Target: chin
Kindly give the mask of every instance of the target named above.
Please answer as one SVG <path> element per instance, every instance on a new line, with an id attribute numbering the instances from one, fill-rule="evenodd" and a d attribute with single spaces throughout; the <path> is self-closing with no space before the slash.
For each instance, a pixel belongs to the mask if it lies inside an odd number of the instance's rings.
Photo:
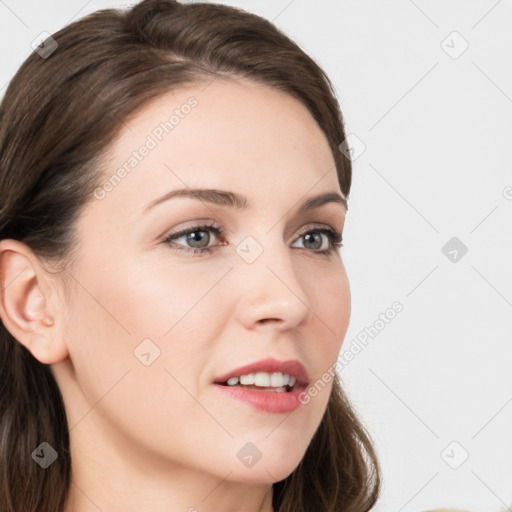
<path id="1" fill-rule="evenodd" d="M 244 467 L 241 463 L 230 475 L 229 479 L 233 481 L 257 484 L 272 484 L 286 478 L 296 469 L 299 464 L 301 459 L 291 461 L 285 456 L 275 455 L 265 461 L 263 457 L 259 460 L 251 467 Z M 276 457 L 280 457 L 278 461 Z"/>
<path id="2" fill-rule="evenodd" d="M 277 468 L 271 465 L 265 465 L 267 466 L 262 466 L 258 469 L 254 468 L 238 468 L 231 473 L 229 477 L 230 481 L 247 484 L 264 484 L 269 485 L 285 479 L 294 471 L 297 466 L 292 467 L 288 465 Z"/>

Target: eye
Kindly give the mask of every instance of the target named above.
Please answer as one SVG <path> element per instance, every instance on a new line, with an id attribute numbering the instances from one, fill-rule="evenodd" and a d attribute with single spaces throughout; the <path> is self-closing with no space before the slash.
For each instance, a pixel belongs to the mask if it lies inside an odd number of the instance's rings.
<path id="1" fill-rule="evenodd" d="M 219 238 L 224 232 L 222 228 L 215 223 L 214 223 L 197 226 L 193 226 L 176 233 L 171 234 L 164 239 L 163 242 L 168 244 L 172 249 L 195 253 L 211 253 L 212 248 L 207 246 L 211 238 L 209 233 L 212 232 Z M 174 241 L 181 238 L 185 238 L 186 242 L 191 244 L 190 248 L 179 246 L 182 244 L 175 244 Z"/>
<path id="2" fill-rule="evenodd" d="M 314 227 L 313 230 L 310 226 L 307 231 L 299 236 L 299 240 L 303 239 L 306 245 L 304 248 L 312 248 L 314 253 L 315 252 L 322 254 L 329 254 L 334 252 L 343 246 L 341 233 L 329 227 Z"/>
<path id="3" fill-rule="evenodd" d="M 214 233 L 216 237 L 220 237 L 225 233 L 221 226 L 215 223 L 194 226 L 169 235 L 164 238 L 163 242 L 169 245 L 172 249 L 197 254 L 211 253 L 216 246 L 209 246 L 212 237 L 209 233 Z M 343 246 L 341 234 L 332 228 L 324 226 L 318 227 L 313 227 L 309 226 L 299 236 L 298 240 L 304 239 L 304 244 L 302 248 L 306 249 L 311 248 L 313 252 L 321 254 L 329 254 L 334 252 Z M 184 238 L 184 242 L 190 246 L 179 243 L 174 243 L 181 238 Z M 228 245 L 224 242 L 218 245 Z"/>

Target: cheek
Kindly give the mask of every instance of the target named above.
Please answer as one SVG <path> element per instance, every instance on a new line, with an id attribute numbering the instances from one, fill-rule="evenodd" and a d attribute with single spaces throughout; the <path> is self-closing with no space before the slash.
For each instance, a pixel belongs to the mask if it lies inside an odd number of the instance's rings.
<path id="1" fill-rule="evenodd" d="M 306 345 L 305 359 L 309 361 L 312 369 L 310 376 L 310 384 L 302 399 L 306 409 L 310 411 L 309 419 L 316 422 L 312 426 L 316 429 L 327 407 L 332 390 L 334 376 L 336 372 L 336 364 L 349 323 L 351 312 L 351 299 L 349 282 L 343 264 L 341 263 L 333 269 L 332 267 L 317 279 L 318 286 L 310 293 L 311 306 L 315 314 L 308 332 L 305 336 L 313 342 Z"/>
<path id="2" fill-rule="evenodd" d="M 118 313 L 123 322 L 131 332 L 143 333 L 144 329 L 160 337 L 166 335 L 170 337 L 175 330 L 188 323 L 201 328 L 212 319 L 204 316 L 207 312 L 201 304 L 229 268 L 226 264 L 207 266 L 197 262 L 195 267 L 188 262 L 182 263 L 170 258 L 166 261 L 164 253 L 156 263 L 150 260 L 119 270 L 118 278 L 110 290 L 106 299 Z M 199 322 L 190 322 L 189 318 L 195 318 L 199 310 L 203 319 Z M 221 309 L 217 307 L 211 312 L 217 314 Z"/>
<path id="3" fill-rule="evenodd" d="M 324 363 L 332 364 L 337 357 L 344 339 L 350 321 L 351 311 L 351 298 L 349 281 L 342 261 L 318 275 L 316 287 L 311 280 L 310 302 L 315 315 L 313 322 L 318 334 L 312 339 L 319 339 L 323 340 L 320 345 Z"/>
<path id="4" fill-rule="evenodd" d="M 218 317 L 218 311 L 211 297 L 201 299 L 219 278 L 215 274 L 202 281 L 182 272 L 165 269 L 144 269 L 139 266 L 129 271 L 118 264 L 117 268 L 103 266 L 101 271 L 82 279 L 84 289 L 75 296 L 65 334 L 70 347 L 70 356 L 76 373 L 75 377 L 85 397 L 85 402 L 73 406 L 72 426 L 84 417 L 77 432 L 88 428 L 99 415 L 106 420 L 103 424 L 123 432 L 131 439 L 143 444 L 152 451 L 160 447 L 170 453 L 184 451 L 179 455 L 185 457 L 186 450 L 172 440 L 185 430 L 191 438 L 200 436 L 197 426 L 205 423 L 205 410 L 190 397 L 199 395 L 201 370 L 210 355 L 209 339 L 215 339 L 215 325 L 225 325 Z M 182 411 L 177 422 L 176 411 Z"/>
<path id="5" fill-rule="evenodd" d="M 193 371 L 194 378 L 200 374 L 201 361 L 207 361 L 214 349 L 209 341 L 220 337 L 227 321 L 222 315 L 231 308 L 218 306 L 225 303 L 220 296 L 226 292 L 219 282 L 230 267 L 223 265 L 204 267 L 200 270 L 189 264 L 180 264 L 162 259 L 164 263 L 151 261 L 133 262 L 116 260 L 116 265 L 97 265 L 102 270 L 91 275 L 87 282 L 87 293 L 80 293 L 74 307 L 71 337 L 76 340 L 71 348 L 71 357 L 77 364 L 80 377 L 90 380 L 90 375 L 99 374 L 99 378 L 91 383 L 99 394 L 116 376 L 120 377 L 129 368 L 147 368 L 160 367 L 160 372 L 167 368 L 181 380 L 192 381 L 189 371 Z"/>

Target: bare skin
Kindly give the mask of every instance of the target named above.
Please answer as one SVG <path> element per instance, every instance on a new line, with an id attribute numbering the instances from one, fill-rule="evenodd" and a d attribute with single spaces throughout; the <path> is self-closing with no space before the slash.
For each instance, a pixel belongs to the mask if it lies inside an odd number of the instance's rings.
<path id="1" fill-rule="evenodd" d="M 178 512 L 272 512 L 272 484 L 288 476 L 298 466 L 325 412 L 332 383 L 291 414 L 266 413 L 228 398 L 213 385 L 214 378 L 230 370 L 263 358 L 296 359 L 305 365 L 312 384 L 336 362 L 350 319 L 350 286 L 339 249 L 325 255 L 317 251 L 329 249 L 329 238 L 315 229 L 328 227 L 342 233 L 346 207 L 332 201 L 298 216 L 297 209 L 305 199 L 328 192 L 341 194 L 331 151 L 322 131 L 302 103 L 281 92 L 252 82 L 216 79 L 210 86 L 193 85 L 158 98 L 127 122 L 106 161 L 105 181 L 123 165 L 162 121 L 193 96 L 198 103 L 126 176 L 99 199 L 93 198 L 79 219 L 77 257 L 68 269 L 70 288 L 65 290 L 62 274 L 51 274 L 25 245 L 12 240 L 0 241 L 2 298 L 0 313 L 6 327 L 36 358 L 50 366 L 64 397 L 70 429 L 73 475 L 67 512 L 127 511 Z M 167 200 L 144 212 L 147 205 L 167 192 L 187 187 L 216 188 L 245 195 L 250 206 L 245 211 L 184 197 Z M 199 233 L 212 252 L 195 255 L 190 235 L 163 242 L 166 235 L 206 223 L 220 224 L 225 233 Z M 247 237 L 252 237 L 263 250 L 259 257 L 249 264 L 235 249 Z M 263 455 L 252 468 L 242 464 L 236 453 L 247 443 L 253 443 Z M 148 366 L 133 354 L 146 338 L 146 351 L 154 359 Z M 303 235 L 313 232 L 319 237 L 318 246 Z"/>

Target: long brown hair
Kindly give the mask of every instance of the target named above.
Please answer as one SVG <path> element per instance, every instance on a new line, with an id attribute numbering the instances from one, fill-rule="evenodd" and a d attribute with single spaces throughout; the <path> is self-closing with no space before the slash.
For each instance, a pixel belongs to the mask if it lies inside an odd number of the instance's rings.
<path id="1" fill-rule="evenodd" d="M 233 7 L 202 3 L 181 4 L 172 0 L 145 0 L 127 10 L 105 9 L 83 17 L 53 34 L 52 38 L 27 58 L 8 86 L 0 108 L 0 239 L 12 238 L 27 244 L 41 261 L 49 261 L 63 269 L 71 262 L 76 241 L 75 222 L 102 179 L 102 159 L 126 119 L 158 96 L 187 84 L 205 83 L 218 77 L 247 78 L 291 94 L 306 106 L 327 137 L 334 159 L 340 187 L 347 198 L 351 187 L 352 163 L 337 147 L 345 140 L 343 120 L 333 86 L 321 68 L 298 46 L 266 19 Z M 64 511 L 71 482 L 71 462 L 68 427 L 63 399 L 49 365 L 41 364 L 0 322 L 0 508 L 1 512 Z M 273 484 L 273 508 L 277 512 L 364 512 L 370 510 L 377 500 L 381 481 L 378 461 L 368 433 L 357 418 L 335 375 L 333 387 L 324 417 L 298 467 L 285 479 Z M 58 452 L 58 459 L 44 470 L 30 456 L 44 440 Z"/>

